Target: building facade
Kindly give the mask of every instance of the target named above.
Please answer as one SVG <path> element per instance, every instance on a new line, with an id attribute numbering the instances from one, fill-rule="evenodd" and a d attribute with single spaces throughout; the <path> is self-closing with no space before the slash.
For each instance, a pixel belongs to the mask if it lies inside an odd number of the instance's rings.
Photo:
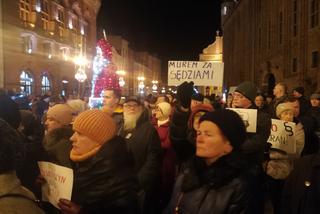
<path id="1" fill-rule="evenodd" d="M 250 80 L 256 83 L 260 90 L 271 93 L 276 82 L 285 82 L 290 90 L 296 86 L 303 86 L 308 95 L 320 89 L 319 55 L 320 45 L 319 0 L 225 0 L 221 5 L 221 10 L 223 35 L 223 60 L 225 64 L 224 81 L 228 87 L 239 84 L 241 81 Z"/>
<path id="2" fill-rule="evenodd" d="M 113 53 L 113 62 L 117 67 L 119 71 L 124 71 L 124 74 L 119 73 L 120 78 L 122 76 L 126 84 L 123 87 L 123 95 L 143 95 L 147 94 L 152 93 L 152 89 L 153 85 L 152 81 L 157 81 L 158 91 L 161 84 L 160 76 L 161 78 L 161 60 L 157 57 L 153 55 L 146 51 L 136 51 L 131 48 L 129 42 L 124 39 L 120 36 L 116 36 L 108 35 L 107 38 L 114 48 Z"/>
<path id="3" fill-rule="evenodd" d="M 75 94 L 79 89 L 79 84 L 75 77 L 76 68 L 73 60 L 76 55 L 86 55 L 90 60 L 95 53 L 96 35 L 96 18 L 101 4 L 101 0 L 3 0 L 0 6 L 1 13 L 0 30 L 0 88 L 4 88 L 28 95 L 53 94 Z M 86 71 L 88 76 L 92 76 L 89 66 Z"/>

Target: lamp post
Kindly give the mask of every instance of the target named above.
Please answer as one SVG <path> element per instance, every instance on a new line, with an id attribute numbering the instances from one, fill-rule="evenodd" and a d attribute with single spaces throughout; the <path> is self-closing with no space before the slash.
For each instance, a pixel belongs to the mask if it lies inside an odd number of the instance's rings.
<path id="1" fill-rule="evenodd" d="M 158 91 L 158 85 L 157 87 L 158 81 L 157 80 L 153 80 L 151 81 L 153 85 L 152 86 L 152 91 L 153 93 L 157 93 Z"/>
<path id="2" fill-rule="evenodd" d="M 145 80 L 144 76 L 140 76 L 137 78 L 139 82 L 138 84 L 139 92 L 142 94 L 145 92 L 143 91 L 145 86 L 144 84 L 144 80 Z"/>
<path id="3" fill-rule="evenodd" d="M 75 78 L 78 82 L 78 98 L 80 98 L 81 90 L 81 83 L 83 83 L 87 78 L 86 71 L 85 73 L 85 68 L 88 62 L 86 58 L 86 57 L 81 54 L 77 56 L 73 59 L 76 69 L 77 69 L 75 74 Z"/>
<path id="4" fill-rule="evenodd" d="M 118 74 L 119 78 L 119 83 L 120 87 L 122 87 L 126 84 L 125 83 L 124 77 L 126 73 L 124 70 L 119 70 L 115 72 Z"/>

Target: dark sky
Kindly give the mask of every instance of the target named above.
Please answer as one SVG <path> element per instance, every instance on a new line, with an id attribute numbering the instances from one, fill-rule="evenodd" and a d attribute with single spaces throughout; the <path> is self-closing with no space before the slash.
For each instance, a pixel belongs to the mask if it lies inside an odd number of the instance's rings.
<path id="1" fill-rule="evenodd" d="M 205 47 L 213 42 L 215 37 L 215 32 L 219 26 L 220 20 L 220 11 L 219 0 L 102 0 L 102 4 L 97 21 L 98 29 L 105 28 L 108 34 L 116 35 L 120 35 L 127 39 L 132 47 L 136 50 L 145 50 L 158 55 L 164 61 L 169 59 L 174 60 L 198 60 L 198 55 Z"/>

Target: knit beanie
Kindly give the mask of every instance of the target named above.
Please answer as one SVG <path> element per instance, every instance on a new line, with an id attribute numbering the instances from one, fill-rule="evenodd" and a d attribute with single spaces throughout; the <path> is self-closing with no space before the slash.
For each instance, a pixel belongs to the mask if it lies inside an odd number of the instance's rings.
<path id="1" fill-rule="evenodd" d="M 161 111 L 164 117 L 166 117 L 166 118 L 170 116 L 171 112 L 171 105 L 167 102 L 162 102 L 157 104 L 158 107 Z"/>
<path id="2" fill-rule="evenodd" d="M 238 85 L 236 89 L 235 88 L 235 92 L 239 92 L 240 93 L 251 101 L 254 102 L 256 95 L 256 91 L 257 93 L 255 86 L 252 82 L 246 81 Z"/>
<path id="3" fill-rule="evenodd" d="M 108 141 L 113 138 L 116 134 L 116 125 L 112 118 L 107 114 L 101 111 L 102 110 L 98 110 L 94 109 L 96 110 L 88 110 L 81 113 L 77 116 L 73 124 L 73 129 L 78 132 L 79 132 L 84 135 L 95 141 L 101 145 L 105 144 Z"/>
<path id="4" fill-rule="evenodd" d="M 320 94 L 316 93 L 315 93 L 310 96 L 310 100 L 315 99 L 320 100 Z"/>
<path id="5" fill-rule="evenodd" d="M 293 106 L 289 103 L 279 103 L 281 104 L 277 105 L 276 110 L 276 115 L 279 119 L 281 115 L 284 111 L 290 111 L 288 110 L 294 111 Z"/>
<path id="6" fill-rule="evenodd" d="M 297 87 L 292 90 L 295 91 L 302 95 L 304 94 L 304 88 L 300 86 L 301 87 Z"/>
<path id="7" fill-rule="evenodd" d="M 9 96 L 5 95 L 0 95 L 0 118 L 1 118 L 7 122 L 12 128 L 17 129 L 19 126 L 21 121 L 21 117 L 18 106 Z"/>
<path id="8" fill-rule="evenodd" d="M 71 107 L 65 104 L 57 104 L 52 107 L 51 106 L 47 112 L 47 117 L 51 117 L 52 118 L 58 122 L 65 126 L 69 125 L 72 122 L 74 111 Z"/>
<path id="9" fill-rule="evenodd" d="M 92 157 L 99 151 L 101 147 L 116 135 L 116 125 L 112 118 L 106 113 L 100 110 L 94 109 L 96 110 L 88 110 L 81 113 L 77 116 L 73 124 L 73 130 L 74 130 L 91 139 L 98 143 L 98 145 L 90 151 L 88 151 L 84 154 L 78 154 L 72 149 L 70 153 L 70 159 L 75 162 L 80 162 Z"/>
<path id="10" fill-rule="evenodd" d="M 84 101 L 80 99 L 75 99 L 73 100 L 69 100 L 67 101 L 67 105 L 71 107 L 76 113 L 80 113 L 88 109 L 87 103 Z"/>
<path id="11" fill-rule="evenodd" d="M 200 93 L 194 93 L 191 98 L 192 100 L 196 100 L 202 102 L 203 102 L 204 98 L 204 96 Z"/>
<path id="12" fill-rule="evenodd" d="M 220 109 L 212 112 L 208 112 L 200 118 L 199 122 L 201 125 L 201 122 L 205 121 L 209 121 L 214 123 L 214 124 L 218 126 L 222 133 L 229 141 L 233 148 L 234 149 L 239 149 L 241 145 L 242 145 L 246 138 L 246 129 L 244 124 L 240 116 L 235 112 L 231 110 L 225 109 Z"/>

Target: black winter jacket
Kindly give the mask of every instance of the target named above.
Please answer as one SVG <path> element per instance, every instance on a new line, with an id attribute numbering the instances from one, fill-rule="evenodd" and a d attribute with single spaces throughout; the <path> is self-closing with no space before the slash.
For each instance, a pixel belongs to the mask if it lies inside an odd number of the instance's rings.
<path id="1" fill-rule="evenodd" d="M 137 197 L 136 193 L 138 184 L 133 169 L 131 156 L 128 153 L 124 140 L 120 137 L 117 136 L 103 145 L 96 155 L 89 159 L 75 164 L 74 171 L 74 180 L 72 197 L 72 201 L 82 206 L 82 211 L 85 213 L 95 214 L 96 213 L 114 213 L 133 214 L 138 212 Z"/>
<path id="2" fill-rule="evenodd" d="M 198 158 L 194 158 L 189 162 L 188 166 L 184 171 L 177 179 L 171 200 L 165 213 L 174 213 L 178 210 L 178 214 L 210 214 L 245 213 L 249 213 L 251 197 L 251 191 L 248 185 L 250 178 L 244 171 L 246 165 L 242 158 L 238 157 L 234 154 L 230 154 L 221 158 L 210 166 L 206 166 L 204 162 Z"/>
<path id="3" fill-rule="evenodd" d="M 120 130 L 120 135 L 126 139 L 128 149 L 132 155 L 134 159 L 134 167 L 136 172 L 138 176 L 139 182 L 143 190 L 153 190 L 157 185 L 156 181 L 158 180 L 160 174 L 161 158 L 161 145 L 159 137 L 157 131 L 150 122 L 147 111 L 144 111 L 138 120 L 135 129 L 130 131 L 124 131 L 122 126 Z"/>
<path id="4" fill-rule="evenodd" d="M 282 214 L 311 214 L 320 213 L 320 205 L 319 201 L 320 197 L 320 153 L 318 153 L 313 155 L 309 155 L 297 160 L 293 170 L 289 176 L 285 184 L 283 191 L 283 195 L 282 200 L 283 207 Z"/>

